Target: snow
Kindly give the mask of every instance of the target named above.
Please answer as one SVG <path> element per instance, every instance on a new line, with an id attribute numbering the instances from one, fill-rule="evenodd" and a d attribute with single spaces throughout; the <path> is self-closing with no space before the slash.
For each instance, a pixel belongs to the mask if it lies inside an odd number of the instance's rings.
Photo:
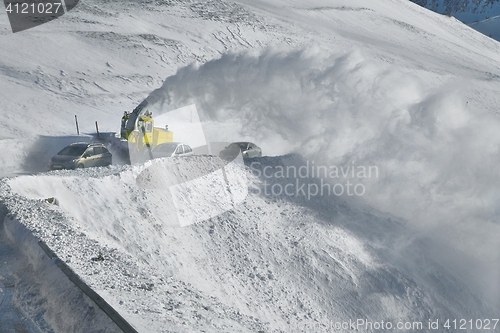
<path id="1" fill-rule="evenodd" d="M 288 1 L 271 0 L 227 2 L 215 1 L 112 2 L 91 0 L 82 2 L 62 18 L 23 33 L 11 34 L 6 15 L 0 17 L 0 76 L 3 111 L 0 175 L 37 173 L 0 179 L 0 198 L 9 213 L 3 227 L 13 241 L 27 231 L 45 241 L 49 247 L 140 332 L 265 332 L 335 331 L 335 323 L 359 319 L 398 322 L 498 317 L 500 290 L 498 199 L 498 176 L 500 45 L 451 17 L 435 14 L 407 1 L 384 0 Z M 151 107 L 157 126 L 169 125 L 175 139 L 198 147 L 211 142 L 253 141 L 262 147 L 265 157 L 234 164 L 206 155 L 84 170 L 43 172 L 49 157 L 70 142 L 91 140 L 89 136 L 75 137 L 74 114 L 78 115 L 81 133 L 92 133 L 96 119 L 102 132 L 118 130 L 123 111 L 130 111 L 145 98 L 156 101 Z M 42 291 L 47 300 L 38 302 L 36 308 L 18 304 L 42 331 L 68 331 L 70 320 L 60 322 L 50 313 L 68 315 L 55 290 Z M 358 170 L 374 167 L 379 171 L 370 177 L 349 174 L 321 179 L 310 175 L 281 177 L 276 171 L 298 169 L 303 166 Z M 362 196 L 301 193 L 297 188 L 312 190 L 349 182 L 366 190 Z M 42 284 L 47 267 L 30 261 Z M 271 192 L 291 186 L 293 194 Z M 105 330 L 107 323 L 96 321 L 96 330 Z M 44 199 L 55 197 L 59 205 L 49 205 Z M 29 292 L 18 296 L 29 302 Z M 95 261 L 101 252 L 105 261 Z"/>
<path id="2" fill-rule="evenodd" d="M 353 210 L 346 202 L 335 197 L 312 201 L 299 197 L 286 200 L 249 193 L 244 203 L 217 217 L 188 227 L 173 224 L 170 215 L 176 211 L 162 189 L 145 189 L 131 181 L 131 174 L 137 174 L 142 167 L 126 167 L 119 175 L 106 169 L 83 171 L 78 175 L 25 176 L 7 181 L 10 187 L 27 199 L 9 200 L 8 204 L 10 211 L 20 211 L 15 206 L 27 206 L 26 200 L 37 202 L 37 216 L 32 216 L 29 209 L 23 209 L 25 216 L 16 214 L 16 218 L 43 239 L 92 286 L 126 314 L 131 323 L 141 331 L 222 331 L 226 330 L 255 331 L 259 330 L 282 331 L 316 328 L 323 332 L 336 321 L 352 318 L 382 318 L 393 321 L 413 318 L 423 320 L 430 313 L 441 318 L 459 313 L 478 316 L 486 313 L 475 296 L 462 289 L 464 284 L 445 271 L 427 252 L 428 240 L 415 241 L 404 225 L 394 221 L 386 214 L 372 213 L 372 209 Z M 263 158 L 260 165 L 301 165 L 295 157 L 282 158 Z M 207 157 L 200 156 L 178 163 L 203 169 Z M 34 199 L 55 195 L 59 201 L 59 207 Z M 105 259 L 102 263 L 91 261 L 101 251 Z M 420 273 L 414 272 L 420 259 L 426 262 Z M 437 311 L 439 303 L 452 301 L 445 308 Z M 440 285 L 445 284 L 450 292 L 443 295 Z M 471 298 L 466 305 L 454 298 Z M 434 277 L 437 273 L 440 277 L 437 285 Z M 253 175 L 242 169 L 251 180 Z M 114 196 L 118 188 L 121 196 Z"/>
<path id="3" fill-rule="evenodd" d="M 2 312 L 0 316 L 2 332 L 56 332 L 81 331 L 120 332 L 113 322 L 103 313 L 96 310 L 96 306 L 89 298 L 82 294 L 74 284 L 68 280 L 52 259 L 46 256 L 42 249 L 38 244 L 38 239 L 23 225 L 2 213 L 2 235 L 0 251 L 2 258 L 1 281 L 3 288 L 0 301 Z M 22 244 L 22 247 L 13 248 L 11 244 Z"/>
<path id="4" fill-rule="evenodd" d="M 0 330 L 3 332 L 16 332 L 11 328 L 16 327 L 20 330 L 23 329 L 28 332 L 39 332 L 36 327 L 29 318 L 26 318 L 23 314 L 13 303 L 13 296 L 17 293 L 14 273 L 21 271 L 20 267 L 24 261 L 23 256 L 10 245 L 8 240 L 4 237 L 2 232 L 0 240 L 0 253 L 2 254 L 0 270 Z M 2 213 L 2 221 L 4 217 Z"/>

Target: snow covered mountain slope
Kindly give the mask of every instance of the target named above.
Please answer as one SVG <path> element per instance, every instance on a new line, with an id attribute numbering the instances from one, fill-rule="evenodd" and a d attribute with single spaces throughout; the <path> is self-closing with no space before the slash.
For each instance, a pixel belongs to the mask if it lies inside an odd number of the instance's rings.
<path id="1" fill-rule="evenodd" d="M 149 188 L 140 182 L 148 165 L 120 166 L 73 171 L 60 171 L 1 180 L 0 197 L 9 211 L 6 229 L 21 223 L 39 237 L 142 332 L 333 331 L 336 323 L 364 318 L 377 322 L 423 322 L 463 318 L 495 318 L 498 314 L 500 266 L 498 196 L 499 128 L 500 45 L 451 17 L 435 14 L 408 1 L 385 0 L 285 1 L 107 1 L 87 0 L 57 21 L 17 34 L 10 34 L 6 16 L 0 16 L 0 93 L 3 103 L 1 174 L 36 170 L 48 162 L 29 158 L 41 148 L 37 135 L 74 135 L 74 117 L 77 113 L 82 132 L 92 132 L 96 119 L 102 131 L 117 130 L 123 110 L 130 111 L 146 97 L 159 99 L 152 109 L 156 116 L 195 103 L 208 141 L 255 141 L 267 155 L 235 173 L 249 184 L 250 191 L 244 202 L 214 218 L 182 228 L 175 222 L 178 207 L 165 187 Z M 279 166 L 299 169 L 302 165 L 357 169 L 373 167 L 379 172 L 370 177 L 348 172 L 345 176 L 324 175 L 326 182 L 360 184 L 364 195 L 266 194 L 264 189 L 282 189 L 298 180 L 311 190 L 322 181 L 313 175 L 281 177 Z M 197 156 L 177 161 L 178 170 L 213 172 L 213 157 Z M 162 180 L 178 175 L 162 162 L 157 169 Z M 208 186 L 196 194 L 206 198 L 218 198 L 219 192 Z M 60 206 L 48 205 L 43 199 L 56 196 Z M 202 200 L 192 204 L 208 211 L 212 208 Z M 57 306 L 56 301 L 40 304 L 40 309 Z M 298 151 L 304 158 L 286 154 Z M 94 260 L 102 252 L 104 261 Z"/>

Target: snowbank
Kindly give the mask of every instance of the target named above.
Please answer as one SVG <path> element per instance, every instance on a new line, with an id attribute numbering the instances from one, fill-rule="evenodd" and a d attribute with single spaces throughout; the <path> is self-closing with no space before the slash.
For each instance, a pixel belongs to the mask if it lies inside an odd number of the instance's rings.
<path id="1" fill-rule="evenodd" d="M 243 331 L 299 332 L 305 330 L 328 332 L 337 323 L 361 318 L 398 322 L 488 315 L 490 311 L 470 289 L 433 259 L 435 254 L 452 250 L 423 237 L 416 237 L 413 229 L 389 215 L 378 212 L 350 197 L 324 196 L 310 200 L 305 196 L 267 195 L 256 190 L 267 181 L 285 186 L 290 179 L 257 177 L 259 168 L 285 166 L 300 167 L 306 162 L 296 156 L 255 159 L 259 163 L 240 170 L 241 177 L 247 179 L 250 190 L 244 202 L 224 213 L 200 223 L 181 228 L 175 221 L 175 205 L 168 198 L 161 182 L 152 181 L 147 187 L 139 180 L 147 166 L 99 168 L 66 172 L 60 171 L 41 176 L 24 176 L 9 180 L 8 184 L 14 192 L 32 199 L 25 199 L 27 203 L 39 202 L 40 197 L 55 196 L 60 205 L 48 207 L 51 211 L 47 219 L 35 219 L 28 210 L 21 210 L 14 201 L 7 204 L 23 224 L 40 237 L 90 285 L 142 332 Z M 176 161 L 177 170 L 198 171 L 213 167 L 209 156 L 195 156 Z M 213 196 L 213 187 L 207 187 L 196 195 Z M 164 167 L 164 176 L 180 177 Z M 101 253 L 104 261 L 91 261 Z M 304 180 L 308 184 L 320 180 L 309 178 Z"/>
<path id="2" fill-rule="evenodd" d="M 27 229 L 21 222 L 10 215 L 1 215 L 2 231 L 25 257 L 25 261 L 16 271 L 11 273 L 15 275 L 15 294 L 13 299 L 16 304 L 27 317 L 31 319 L 41 332 L 122 332 L 97 305 L 74 284 L 69 279 L 56 264 L 55 260 L 49 257 L 39 245 L 39 239 L 32 234 L 32 230 Z M 36 205 L 40 210 L 44 209 L 44 201 L 30 203 Z"/>

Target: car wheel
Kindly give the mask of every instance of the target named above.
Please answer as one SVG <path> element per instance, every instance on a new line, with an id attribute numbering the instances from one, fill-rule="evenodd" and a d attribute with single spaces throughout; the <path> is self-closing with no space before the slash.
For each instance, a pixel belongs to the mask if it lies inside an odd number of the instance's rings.
<path id="1" fill-rule="evenodd" d="M 84 168 L 84 164 L 81 163 L 77 165 L 77 168 Z"/>

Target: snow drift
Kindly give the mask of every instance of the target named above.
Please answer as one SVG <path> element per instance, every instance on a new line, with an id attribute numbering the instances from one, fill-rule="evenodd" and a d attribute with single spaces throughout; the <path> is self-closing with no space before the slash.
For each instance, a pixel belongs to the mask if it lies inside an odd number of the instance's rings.
<path id="1" fill-rule="evenodd" d="M 14 191 L 6 204 L 14 217 L 47 242 L 63 260 L 71 262 L 72 268 L 116 308 L 140 331 L 167 332 L 173 330 L 183 332 L 202 331 L 245 331 L 298 332 L 302 331 L 329 332 L 339 323 L 360 319 L 398 323 L 426 322 L 430 319 L 445 319 L 459 316 L 476 317 L 493 316 L 493 312 L 462 282 L 434 259 L 435 253 L 450 250 L 424 237 L 415 238 L 412 228 L 351 198 L 331 196 L 317 197 L 311 200 L 306 197 L 268 196 L 256 190 L 264 183 L 256 175 L 258 168 L 256 163 L 250 168 L 240 168 L 239 173 L 253 189 L 243 203 L 226 212 L 204 222 L 181 228 L 175 224 L 175 207 L 161 186 L 148 188 L 135 179 L 144 172 L 144 166 L 129 166 L 64 172 L 59 171 L 43 176 L 24 176 L 9 180 L 6 184 Z M 306 161 L 294 155 L 282 157 L 255 159 L 259 166 L 302 166 Z M 196 156 L 177 161 L 178 168 L 204 170 L 212 168 L 211 157 Z M 44 204 L 40 197 L 57 196 L 60 207 Z M 198 194 L 208 197 L 213 196 L 213 188 L 207 187 Z M 287 179 L 265 179 L 285 186 Z M 104 262 L 91 261 L 98 253 L 102 253 Z M 21 207 L 38 206 L 38 213 Z M 168 176 L 173 174 L 166 168 L 160 169 Z M 310 184 L 318 180 L 306 179 Z"/>

